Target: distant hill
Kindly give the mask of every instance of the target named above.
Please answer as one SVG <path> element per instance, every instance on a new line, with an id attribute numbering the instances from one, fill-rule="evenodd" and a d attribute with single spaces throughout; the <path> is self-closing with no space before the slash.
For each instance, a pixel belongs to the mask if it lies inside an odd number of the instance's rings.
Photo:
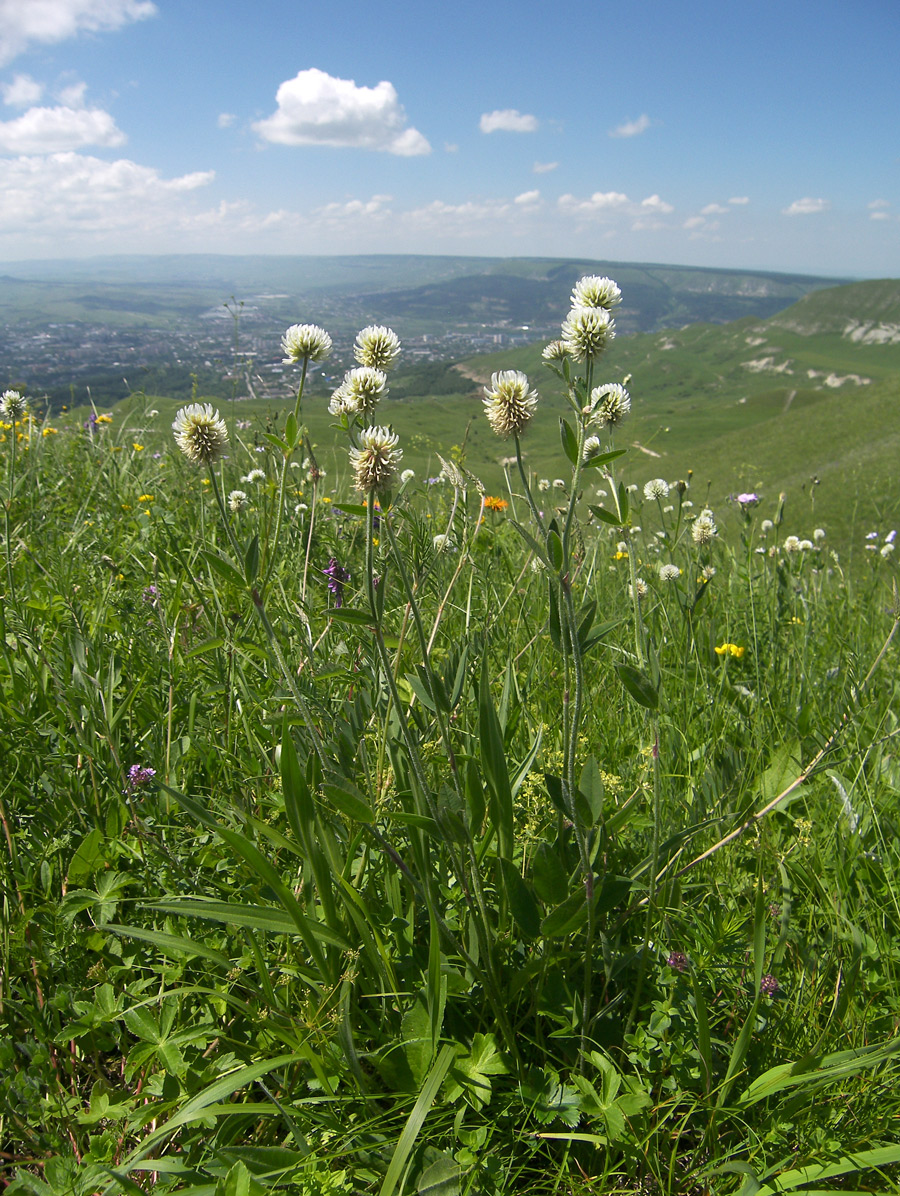
<path id="1" fill-rule="evenodd" d="M 610 274 L 622 286 L 627 298 L 618 315 L 621 332 L 647 331 L 702 321 L 725 322 L 749 315 L 764 317 L 783 309 L 807 293 L 843 281 L 815 276 L 570 259 L 521 258 L 512 259 L 409 255 L 363 255 L 308 257 L 175 255 L 0 263 L 0 323 L 34 325 L 62 320 L 91 324 L 159 327 L 197 319 L 232 298 L 245 303 L 247 316 L 271 322 L 274 328 L 290 322 L 322 321 L 339 333 L 373 320 L 394 325 L 400 333 L 440 335 L 450 326 L 484 326 L 535 331 L 557 322 L 565 310 L 573 283 L 585 273 Z"/>

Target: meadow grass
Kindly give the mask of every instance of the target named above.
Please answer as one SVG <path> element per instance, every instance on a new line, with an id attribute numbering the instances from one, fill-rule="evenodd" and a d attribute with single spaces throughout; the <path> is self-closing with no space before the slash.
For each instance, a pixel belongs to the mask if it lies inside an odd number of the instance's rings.
<path id="1" fill-rule="evenodd" d="M 456 428 L 429 477 L 405 476 L 377 406 L 335 416 L 344 456 L 326 478 L 309 439 L 314 416 L 301 352 L 295 407 L 263 427 L 189 408 L 177 417 L 184 454 L 150 402 L 67 426 L 6 418 L 0 450 L 4 485 L 0 690 L 3 724 L 0 1164 L 10 1193 L 364 1193 L 654 1193 L 897 1192 L 898 835 L 897 594 L 893 529 L 879 525 L 850 566 L 825 537 L 786 524 L 784 504 L 743 495 L 727 525 L 687 477 L 640 487 L 621 409 L 602 408 L 599 349 L 585 360 L 555 359 L 554 467 L 545 486 L 524 453 L 548 424 L 517 375 L 492 380 L 487 413 L 509 460 L 502 489 L 486 494 Z"/>

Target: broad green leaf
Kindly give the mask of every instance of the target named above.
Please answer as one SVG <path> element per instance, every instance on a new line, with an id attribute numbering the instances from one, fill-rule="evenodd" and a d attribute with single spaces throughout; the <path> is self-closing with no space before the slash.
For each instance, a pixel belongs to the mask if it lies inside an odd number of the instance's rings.
<path id="1" fill-rule="evenodd" d="M 226 557 L 211 551 L 203 550 L 202 555 L 208 566 L 223 579 L 230 582 L 240 588 L 246 589 L 245 579 L 236 565 Z"/>
<path id="2" fill-rule="evenodd" d="M 571 464 L 574 465 L 578 462 L 578 442 L 576 434 L 569 423 L 564 419 L 560 417 L 560 435 L 562 447 L 565 454 Z"/>
<path id="3" fill-rule="evenodd" d="M 498 837 L 500 854 L 506 858 L 511 857 L 513 841 L 513 801 L 500 724 L 491 698 L 488 669 L 488 655 L 485 651 L 483 660 L 479 690 L 479 733 L 482 765 L 490 796 L 489 807 Z"/>
<path id="4" fill-rule="evenodd" d="M 546 937 L 563 937 L 578 930 L 586 923 L 588 914 L 586 896 L 582 885 L 545 917 L 541 925 L 541 934 Z"/>
<path id="5" fill-rule="evenodd" d="M 654 687 L 650 678 L 645 672 L 631 665 L 622 663 L 614 665 L 623 685 L 634 701 L 647 709 L 656 710 L 659 704 L 658 692 Z"/>
<path id="6" fill-rule="evenodd" d="M 105 861 L 103 855 L 104 833 L 98 828 L 94 826 L 82 840 L 69 862 L 68 873 L 68 881 L 70 885 L 88 878 L 96 868 L 102 867 Z"/>
<path id="7" fill-rule="evenodd" d="M 561 539 L 557 532 L 551 529 L 547 534 L 547 553 L 551 566 L 557 573 L 561 572 L 564 562 L 564 553 Z"/>
<path id="8" fill-rule="evenodd" d="M 531 890 L 513 863 L 501 857 L 498 861 L 511 912 L 515 921 L 521 932 L 529 938 L 538 938 L 541 932 L 541 916 L 539 907 Z"/>
<path id="9" fill-rule="evenodd" d="M 352 820 L 365 823 L 370 823 L 374 821 L 373 811 L 362 793 L 348 781 L 341 780 L 340 782 L 334 780 L 322 786 L 323 791 L 330 799 L 338 810 Z"/>
<path id="10" fill-rule="evenodd" d="M 620 527 L 622 522 L 618 515 L 605 509 L 601 505 L 589 504 L 589 509 L 594 516 L 602 522 L 615 527 Z"/>
<path id="11" fill-rule="evenodd" d="M 545 904 L 557 905 L 564 901 L 569 893 L 569 885 L 568 874 L 557 852 L 551 844 L 542 841 L 536 849 L 532 862 L 532 877 L 535 890 Z"/>

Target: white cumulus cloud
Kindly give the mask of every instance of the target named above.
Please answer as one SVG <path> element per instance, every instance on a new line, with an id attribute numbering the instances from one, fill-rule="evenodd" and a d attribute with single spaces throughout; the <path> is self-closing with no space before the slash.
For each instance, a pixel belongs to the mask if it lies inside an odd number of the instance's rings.
<path id="1" fill-rule="evenodd" d="M 11 82 L 5 83 L 0 86 L 5 104 L 12 107 L 28 107 L 38 103 L 43 95 L 44 86 L 28 75 L 20 73 L 15 76 Z"/>
<path id="2" fill-rule="evenodd" d="M 537 118 L 529 114 L 523 114 L 515 109 L 505 109 L 483 114 L 480 119 L 479 126 L 482 133 L 488 134 L 498 131 L 521 133 L 528 133 L 536 131 L 538 124 Z"/>
<path id="3" fill-rule="evenodd" d="M 0 65 L 9 62 L 33 44 L 54 44 L 68 39 L 82 32 L 114 31 L 131 22 L 147 18 L 157 13 L 156 5 L 150 0 L 0 0 Z"/>
<path id="4" fill-rule="evenodd" d="M 788 207 L 782 210 L 782 214 L 789 216 L 812 214 L 818 213 L 826 211 L 830 208 L 830 201 L 820 198 L 805 197 L 791 203 Z"/>
<path id="5" fill-rule="evenodd" d="M 728 204 L 740 206 L 749 204 L 749 197 L 744 196 L 729 197 Z"/>
<path id="6" fill-rule="evenodd" d="M 332 202 L 314 210 L 313 215 L 329 223 L 338 221 L 353 220 L 363 217 L 378 217 L 382 219 L 391 216 L 391 210 L 385 206 L 391 202 L 393 196 L 387 195 L 374 195 L 368 200 L 355 199 L 342 202 Z"/>
<path id="7" fill-rule="evenodd" d="M 100 109 L 85 109 L 59 106 L 55 107 L 34 107 L 13 120 L 0 122 L 0 150 L 10 153 L 21 154 L 55 153 L 95 146 L 113 147 L 123 144 L 126 139 L 110 114 Z"/>
<path id="8" fill-rule="evenodd" d="M 552 172 L 558 168 L 559 163 L 555 161 L 547 163 L 537 162 L 537 160 L 534 164 L 532 169 L 535 174 L 542 174 Z"/>
<path id="9" fill-rule="evenodd" d="M 567 214 L 588 216 L 628 206 L 630 202 L 626 194 L 612 191 L 606 193 L 596 192 L 586 199 L 580 199 L 569 193 L 560 196 L 557 202 L 560 209 Z"/>
<path id="10" fill-rule="evenodd" d="M 609 136 L 616 138 L 628 138 L 640 135 L 650 127 L 651 123 L 650 117 L 643 113 L 640 117 L 632 121 L 627 121 L 613 129 L 609 131 Z"/>
<path id="11" fill-rule="evenodd" d="M 79 246 L 87 236 L 107 244 L 118 234 L 128 234 L 139 247 L 152 232 L 169 233 L 181 220 L 184 195 L 212 182 L 214 172 L 197 172 L 170 179 L 161 178 L 158 172 L 125 159 L 110 162 L 72 152 L 24 157 L 0 160 L 0 235 L 20 241 L 27 236 L 33 246 L 43 238 L 52 246 L 74 237 Z"/>
<path id="12" fill-rule="evenodd" d="M 372 88 L 358 86 L 354 81 L 334 77 L 316 68 L 310 68 L 281 84 L 276 92 L 277 110 L 271 116 L 254 124 L 253 128 L 265 141 L 292 146 L 313 145 L 370 149 L 402 156 L 412 156 L 431 153 L 431 146 L 423 135 L 409 124 L 393 84 L 384 80 Z"/>
<path id="13" fill-rule="evenodd" d="M 669 214 L 674 211 L 674 207 L 670 204 L 662 199 L 658 194 L 654 194 L 641 201 L 641 207 L 643 211 L 661 214 Z"/>
<path id="14" fill-rule="evenodd" d="M 541 194 L 539 190 L 535 189 L 522 193 L 514 198 L 514 203 L 524 209 L 532 209 L 540 205 L 541 199 Z"/>
<path id="15" fill-rule="evenodd" d="M 727 208 L 715 202 L 707 205 L 701 209 L 701 215 L 705 216 L 717 214 L 722 214 L 727 212 Z"/>
<path id="16" fill-rule="evenodd" d="M 706 222 L 703 216 L 694 216 L 686 219 L 683 223 L 683 228 L 690 230 L 699 228 L 704 226 Z"/>

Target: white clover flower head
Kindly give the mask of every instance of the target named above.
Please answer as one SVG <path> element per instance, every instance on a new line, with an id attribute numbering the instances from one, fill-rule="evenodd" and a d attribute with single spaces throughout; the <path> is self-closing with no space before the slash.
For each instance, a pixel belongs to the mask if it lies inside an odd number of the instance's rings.
<path id="1" fill-rule="evenodd" d="M 249 502 L 248 496 L 243 490 L 235 489 L 229 493 L 227 501 L 229 509 L 234 513 L 238 513 L 246 508 Z"/>
<path id="2" fill-rule="evenodd" d="M 321 327 L 311 324 L 296 324 L 287 329 L 282 338 L 281 347 L 285 355 L 283 363 L 319 362 L 328 357 L 332 350 L 332 339 Z"/>
<path id="3" fill-rule="evenodd" d="M 533 417 L 538 401 L 538 392 L 531 388 L 527 377 L 522 371 L 507 370 L 493 373 L 490 387 L 485 387 L 483 401 L 485 413 L 493 431 L 499 436 L 506 438 L 512 435 L 519 436 Z"/>
<path id="4" fill-rule="evenodd" d="M 266 474 L 263 469 L 255 468 L 246 475 L 241 477 L 241 481 L 247 483 L 252 484 L 266 481 Z"/>
<path id="5" fill-rule="evenodd" d="M 189 460 L 196 464 L 211 464 L 220 458 L 228 445 L 228 435 L 225 423 L 218 412 L 209 404 L 194 403 L 179 410 L 172 425 L 178 447 Z"/>
<path id="6" fill-rule="evenodd" d="M 533 573 L 539 573 L 546 570 L 546 566 L 540 558 L 536 556 L 532 556 L 530 564 L 530 568 Z"/>
<path id="7" fill-rule="evenodd" d="M 813 533 L 813 540 L 818 543 L 826 538 L 826 533 L 824 529 L 820 528 L 816 528 Z"/>
<path id="8" fill-rule="evenodd" d="M 814 545 L 812 541 L 808 539 L 801 539 L 800 542 L 799 547 L 801 551 L 809 551 L 813 549 Z"/>
<path id="9" fill-rule="evenodd" d="M 889 541 L 884 543 L 879 550 L 882 557 L 886 559 L 895 551 L 895 545 L 893 541 Z"/>
<path id="10" fill-rule="evenodd" d="M 717 534 L 717 527 L 711 514 L 704 511 L 694 520 L 691 526 L 691 534 L 695 544 L 702 546 L 710 543 Z"/>
<path id="11" fill-rule="evenodd" d="M 456 550 L 453 541 L 449 535 L 440 533 L 433 536 L 433 546 L 435 551 L 440 554 L 452 552 Z"/>
<path id="12" fill-rule="evenodd" d="M 542 492 L 548 491 L 551 485 L 550 480 L 546 478 L 541 478 L 538 482 L 538 490 Z"/>
<path id="13" fill-rule="evenodd" d="M 18 390 L 8 389 L 0 397 L 0 415 L 9 420 L 14 421 L 21 418 L 25 414 L 27 407 L 27 400 Z"/>
<path id="14" fill-rule="evenodd" d="M 701 571 L 701 576 L 704 581 L 710 581 L 716 574 L 716 568 L 712 565 L 705 565 Z"/>
<path id="15" fill-rule="evenodd" d="M 560 339 L 549 342 L 542 351 L 542 357 L 545 362 L 554 362 L 561 361 L 569 356 L 569 351 L 565 342 Z"/>
<path id="16" fill-rule="evenodd" d="M 644 579 L 637 577 L 633 586 L 629 585 L 628 589 L 629 597 L 634 598 L 636 593 L 638 599 L 645 599 L 649 592 L 649 587 Z"/>
<path id="17" fill-rule="evenodd" d="M 604 308 L 576 307 L 571 310 L 562 326 L 562 339 L 567 355 L 578 361 L 599 356 L 615 335 L 615 323 Z"/>
<path id="18" fill-rule="evenodd" d="M 585 439 L 583 450 L 583 460 L 586 461 L 598 454 L 601 450 L 601 442 L 599 436 L 593 435 Z"/>
<path id="19" fill-rule="evenodd" d="M 621 303 L 621 290 L 615 282 L 607 277 L 592 275 L 583 277 L 576 283 L 571 296 L 571 308 L 579 307 L 609 310 Z"/>
<path id="20" fill-rule="evenodd" d="M 147 418 L 154 418 L 159 415 L 159 411 L 156 409 L 152 409 L 146 413 Z"/>
<path id="21" fill-rule="evenodd" d="M 411 469 L 407 469 L 401 472 L 400 478 L 401 484 L 405 485 L 415 478 L 415 471 Z"/>
<path id="22" fill-rule="evenodd" d="M 368 493 L 387 488 L 395 476 L 399 462 L 402 458 L 402 450 L 398 448 L 399 438 L 390 427 L 372 426 L 363 430 L 360 434 L 360 447 L 350 449 L 350 464 L 354 471 L 356 489 L 363 493 Z"/>
<path id="23" fill-rule="evenodd" d="M 613 427 L 621 423 L 631 409 L 631 399 L 625 387 L 617 383 L 608 383 L 592 389 L 590 400 L 591 412 L 589 423 L 603 427 Z"/>
<path id="24" fill-rule="evenodd" d="M 785 540 L 783 546 L 785 551 L 792 554 L 801 551 L 801 543 L 799 538 L 795 535 L 790 535 Z"/>
<path id="25" fill-rule="evenodd" d="M 303 502 L 300 502 L 295 505 L 294 510 L 295 516 L 298 516 L 305 512 L 309 509 L 307 504 Z"/>
<path id="26" fill-rule="evenodd" d="M 691 500 L 686 500 L 681 503 L 683 509 L 689 509 L 693 508 L 694 504 Z"/>
<path id="27" fill-rule="evenodd" d="M 772 520 L 768 519 L 764 519 L 760 525 L 761 531 L 766 534 L 774 529 L 774 524 Z"/>
<path id="28" fill-rule="evenodd" d="M 347 372 L 332 401 L 340 395 L 343 409 L 351 413 L 358 412 L 367 416 L 372 414 L 380 399 L 388 393 L 386 374 L 381 370 L 371 366 L 359 366 Z"/>
<path id="29" fill-rule="evenodd" d="M 664 513 L 672 513 L 674 510 L 674 506 L 670 504 L 664 507 L 663 510 Z"/>
<path id="30" fill-rule="evenodd" d="M 618 541 L 616 547 L 617 552 L 624 553 L 628 551 L 628 543 L 625 541 Z"/>
<path id="31" fill-rule="evenodd" d="M 662 500 L 668 497 L 669 491 L 668 483 L 662 477 L 648 481 L 643 488 L 643 492 L 645 499 L 649 501 L 656 500 Z"/>
<path id="32" fill-rule="evenodd" d="M 361 366 L 370 367 L 385 372 L 393 367 L 401 350 L 401 344 L 397 335 L 388 327 L 377 325 L 372 325 L 363 329 L 358 333 L 354 347 L 354 358 Z"/>
<path id="33" fill-rule="evenodd" d="M 669 563 L 659 565 L 659 577 L 661 581 L 668 582 L 676 580 L 681 576 L 681 569 L 676 565 Z"/>
<path id="34" fill-rule="evenodd" d="M 553 488 L 564 490 L 566 487 L 566 483 L 564 479 L 560 478 L 555 478 L 552 483 Z"/>

